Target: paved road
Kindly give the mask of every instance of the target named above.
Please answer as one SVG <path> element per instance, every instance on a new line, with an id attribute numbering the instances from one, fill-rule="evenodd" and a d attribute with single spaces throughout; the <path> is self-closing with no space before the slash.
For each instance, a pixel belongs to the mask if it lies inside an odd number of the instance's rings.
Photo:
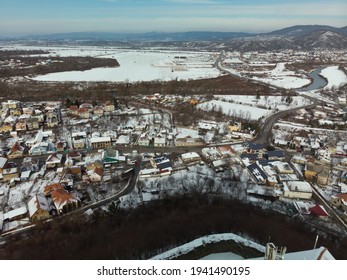
<path id="1" fill-rule="evenodd" d="M 270 144 L 272 137 L 272 129 L 275 124 L 278 120 L 286 115 L 301 109 L 313 108 L 320 103 L 322 103 L 321 101 L 313 97 L 300 93 L 300 95 L 310 100 L 313 104 L 303 106 L 281 111 L 270 116 L 265 119 L 262 124 L 260 131 L 254 140 L 254 142 L 259 143 Z M 220 63 L 224 56 L 224 52 L 222 51 L 216 61 L 214 65 L 216 68 L 227 73 L 232 76 L 242 79 L 274 88 L 280 90 L 285 90 L 290 92 L 296 95 L 299 93 L 294 90 L 290 90 L 286 89 L 259 81 L 253 80 L 251 78 L 243 77 L 234 74 L 222 67 Z"/>
<path id="2" fill-rule="evenodd" d="M 120 197 L 128 194 L 132 192 L 135 188 L 139 173 L 141 169 L 141 158 L 138 159 L 138 164 L 134 166 L 131 176 L 127 184 L 121 191 L 116 194 L 101 201 L 88 205 L 82 207 L 74 211 L 68 213 L 62 216 L 57 216 L 59 217 L 52 219 L 46 221 L 48 222 L 55 221 L 59 219 L 63 219 L 73 215 L 85 213 L 84 212 L 89 209 L 95 209 L 108 204 L 113 201 L 117 201 Z M 6 243 L 6 241 L 13 239 L 23 239 L 29 237 L 32 228 L 36 225 L 32 224 L 25 228 L 20 229 L 6 235 L 0 237 L 0 247 Z"/>
<path id="3" fill-rule="evenodd" d="M 301 109 L 306 109 L 315 107 L 318 103 L 314 103 L 314 104 L 297 107 L 293 109 L 284 110 L 274 114 L 266 118 L 262 124 L 261 128 L 258 134 L 254 140 L 255 143 L 263 143 L 270 144 L 272 139 L 272 129 L 275 124 L 280 119 L 286 115 L 294 112 Z"/>

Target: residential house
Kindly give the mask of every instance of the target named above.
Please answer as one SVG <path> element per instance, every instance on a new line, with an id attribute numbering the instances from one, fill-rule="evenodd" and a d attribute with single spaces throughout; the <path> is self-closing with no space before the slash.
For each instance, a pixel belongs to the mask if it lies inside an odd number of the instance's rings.
<path id="1" fill-rule="evenodd" d="M 166 146 L 166 138 L 164 137 L 158 137 L 160 136 L 154 138 L 154 147 L 162 147 Z"/>
<path id="2" fill-rule="evenodd" d="M 41 113 L 43 112 L 39 110 L 35 110 L 33 115 L 31 116 L 34 118 L 36 118 L 39 123 L 43 123 L 44 121 L 44 117 L 45 117 L 43 113 Z"/>
<path id="3" fill-rule="evenodd" d="M 308 164 L 305 171 L 305 174 L 304 174 L 307 181 L 316 183 L 321 186 L 327 185 L 328 184 L 329 174 L 330 172 L 329 167 L 315 163 L 313 164 Z"/>
<path id="4" fill-rule="evenodd" d="M 72 140 L 73 148 L 76 149 L 83 149 L 85 147 L 86 143 L 87 136 L 86 132 L 73 132 L 72 135 Z"/>
<path id="5" fill-rule="evenodd" d="M 31 171 L 29 170 L 25 171 L 22 171 L 20 175 L 20 180 L 21 182 L 26 181 L 28 181 L 30 179 Z"/>
<path id="6" fill-rule="evenodd" d="M 336 207 L 340 208 L 344 211 L 347 211 L 347 193 L 340 193 L 342 194 L 333 195 L 331 199 L 331 203 Z"/>
<path id="7" fill-rule="evenodd" d="M 10 114 L 11 116 L 15 116 L 18 117 L 22 115 L 22 111 L 21 108 L 16 108 L 14 109 L 10 109 Z"/>
<path id="8" fill-rule="evenodd" d="M 242 124 L 240 123 L 242 122 L 229 121 L 227 124 L 227 128 L 229 132 L 234 132 L 241 131 Z"/>
<path id="9" fill-rule="evenodd" d="M 7 221 L 11 222 L 12 221 L 19 220 L 24 218 L 27 217 L 28 211 L 27 207 L 26 206 L 22 206 L 22 207 L 15 209 L 5 213 L 3 213 L 3 218 L 4 222 Z"/>
<path id="10" fill-rule="evenodd" d="M 28 119 L 27 119 L 26 123 L 27 127 L 27 130 L 31 131 L 33 130 L 37 130 L 41 127 L 39 127 L 39 122 L 37 118 L 32 117 Z"/>
<path id="11" fill-rule="evenodd" d="M 22 157 L 24 152 L 25 148 L 21 146 L 20 145 L 18 142 L 15 142 L 8 153 L 7 156 L 10 159 Z"/>
<path id="12" fill-rule="evenodd" d="M 48 185 L 44 188 L 44 195 L 50 197 L 51 197 L 58 214 L 61 214 L 69 212 L 74 210 L 81 206 L 81 204 L 80 200 L 67 191 L 61 184 L 57 183 L 56 184 Z"/>
<path id="13" fill-rule="evenodd" d="M 61 164 L 62 159 L 63 155 L 62 154 L 58 154 L 54 153 L 50 155 L 49 155 L 46 161 L 46 164 L 47 168 L 55 168 L 60 166 Z"/>
<path id="14" fill-rule="evenodd" d="M 90 115 L 90 113 L 88 109 L 86 108 L 79 108 L 78 111 L 78 116 L 83 119 L 89 119 Z"/>
<path id="15" fill-rule="evenodd" d="M 29 151 L 29 154 L 32 155 L 39 155 L 46 154 L 48 152 L 49 148 L 49 143 L 45 142 L 41 142 L 41 143 L 36 144 L 31 147 Z"/>
<path id="16" fill-rule="evenodd" d="M 7 122 L 8 123 L 4 123 L 0 128 L 0 133 L 12 132 L 11 131 L 13 130 L 13 126 L 12 124 Z"/>
<path id="17" fill-rule="evenodd" d="M 323 220 L 328 220 L 329 216 L 328 212 L 325 209 L 323 205 L 316 204 L 314 207 L 312 207 L 309 209 L 310 215 L 317 217 Z"/>
<path id="18" fill-rule="evenodd" d="M 84 103 L 80 105 L 79 108 L 80 109 L 86 109 L 89 111 L 87 112 L 92 112 L 93 110 L 93 105 L 90 103 Z"/>
<path id="19" fill-rule="evenodd" d="M 82 170 L 80 166 L 70 166 L 72 167 L 67 167 L 66 170 L 66 174 L 71 176 L 74 179 L 81 179 L 82 177 Z"/>
<path id="20" fill-rule="evenodd" d="M 93 109 L 93 114 L 98 116 L 102 116 L 104 114 L 104 110 L 103 107 L 99 106 L 95 106 Z"/>
<path id="21" fill-rule="evenodd" d="M 8 182 L 12 180 L 13 179 L 19 179 L 19 170 L 17 166 L 17 165 L 12 162 L 8 162 L 5 168 L 2 169 L 2 173 L 3 179 L 4 182 Z"/>
<path id="22" fill-rule="evenodd" d="M 51 128 L 54 127 L 58 126 L 59 124 L 58 112 L 54 111 L 48 111 L 46 114 L 46 121 L 47 127 Z"/>
<path id="23" fill-rule="evenodd" d="M 3 108 L 12 109 L 19 108 L 21 103 L 20 101 L 14 100 L 8 100 L 4 102 L 2 102 L 2 106 Z"/>
<path id="24" fill-rule="evenodd" d="M 281 150 L 276 150 L 272 151 L 268 151 L 265 155 L 265 158 L 268 160 L 283 160 L 285 159 L 285 155 L 283 151 Z"/>
<path id="25" fill-rule="evenodd" d="M 80 153 L 76 151 L 72 151 L 70 152 L 69 152 L 67 156 L 70 158 L 75 161 L 80 161 L 82 160 L 82 156 L 81 153 Z"/>
<path id="26" fill-rule="evenodd" d="M 290 181 L 286 182 L 283 182 L 283 187 L 284 195 L 282 195 L 286 198 L 297 199 L 308 199 L 308 200 L 312 199 L 312 189 L 311 185 L 307 182 L 303 181 Z"/>
<path id="27" fill-rule="evenodd" d="M 23 114 L 29 115 L 30 116 L 34 113 L 34 109 L 30 107 L 24 107 L 23 109 L 22 107 Z"/>
<path id="28" fill-rule="evenodd" d="M 191 153 L 186 153 L 181 155 L 182 161 L 186 164 L 192 164 L 190 163 L 200 162 L 201 160 L 201 159 L 200 155 L 195 152 L 189 152 Z"/>
<path id="29" fill-rule="evenodd" d="M 0 174 L 2 174 L 3 169 L 5 169 L 7 165 L 8 159 L 4 157 L 0 157 Z"/>
<path id="30" fill-rule="evenodd" d="M 43 220 L 51 217 L 50 212 L 51 214 L 53 209 L 54 210 L 51 199 L 49 199 L 42 194 L 37 194 L 31 198 L 28 203 L 29 216 L 31 221 L 34 222 L 39 220 Z"/>
<path id="31" fill-rule="evenodd" d="M 247 142 L 246 145 L 248 154 L 249 153 L 262 153 L 265 149 L 265 148 L 264 144 L 260 144 L 251 142 Z"/>
<path id="32" fill-rule="evenodd" d="M 130 143 L 130 137 L 127 135 L 120 135 L 117 140 L 116 143 L 116 145 L 129 145 Z"/>
<path id="33" fill-rule="evenodd" d="M 70 158 L 67 154 L 66 159 L 64 163 L 65 167 L 70 167 L 74 165 L 74 162 L 72 158 Z"/>
<path id="34" fill-rule="evenodd" d="M 103 170 L 100 168 L 97 167 L 93 170 L 89 170 L 87 173 L 91 182 L 101 182 L 102 180 Z"/>
<path id="35" fill-rule="evenodd" d="M 112 146 L 111 139 L 110 137 L 94 137 L 90 139 L 90 142 L 93 149 L 102 149 L 107 148 Z"/>
<path id="36" fill-rule="evenodd" d="M 72 115 L 77 116 L 79 115 L 78 110 L 79 109 L 78 106 L 74 105 L 73 105 L 69 107 L 69 113 Z"/>
<path id="37" fill-rule="evenodd" d="M 271 164 L 275 166 L 275 168 L 279 174 L 295 174 L 294 170 L 293 170 L 287 162 L 276 161 Z"/>
<path id="38" fill-rule="evenodd" d="M 205 145 L 205 141 L 203 139 L 199 138 L 193 138 L 189 136 L 182 138 L 176 138 L 175 143 L 175 145 L 179 147 L 180 146 L 186 146 L 190 147 L 197 146 L 203 146 Z"/>
<path id="39" fill-rule="evenodd" d="M 27 123 L 26 120 L 22 120 L 24 119 L 20 120 L 16 123 L 15 128 L 16 131 L 26 131 L 27 127 Z"/>
<path id="40" fill-rule="evenodd" d="M 307 162 L 306 158 L 298 156 L 294 156 L 293 158 L 292 156 L 292 162 L 303 165 L 305 165 Z"/>
<path id="41" fill-rule="evenodd" d="M 253 163 L 253 164 L 247 166 L 248 171 L 257 184 L 266 184 L 268 177 L 267 175 L 261 168 L 257 163 Z"/>
<path id="42" fill-rule="evenodd" d="M 140 146 L 149 146 L 150 142 L 150 141 L 146 133 L 144 133 L 139 137 L 138 144 Z"/>
<path id="43" fill-rule="evenodd" d="M 103 160 L 104 164 L 109 164 L 118 163 L 120 159 L 119 158 L 119 152 L 117 150 L 111 149 L 106 149 L 103 153 Z"/>
<path id="44" fill-rule="evenodd" d="M 156 156 L 150 159 L 151 164 L 153 168 L 156 168 L 161 172 L 165 170 L 170 171 L 170 172 L 173 170 L 171 161 L 165 156 L 159 155 L 160 156 Z"/>
<path id="45" fill-rule="evenodd" d="M 111 101 L 107 101 L 106 103 L 105 101 L 104 107 L 104 111 L 107 112 L 113 112 L 115 110 L 115 106 L 114 105 Z"/>
<path id="46" fill-rule="evenodd" d="M 64 152 L 65 149 L 67 145 L 65 141 L 58 141 L 56 145 L 56 151 L 59 152 Z"/>
<path id="47" fill-rule="evenodd" d="M 102 169 L 103 167 L 103 162 L 101 160 L 98 160 L 91 162 L 86 165 L 86 169 L 89 170 L 95 170 L 93 169 L 98 168 Z"/>

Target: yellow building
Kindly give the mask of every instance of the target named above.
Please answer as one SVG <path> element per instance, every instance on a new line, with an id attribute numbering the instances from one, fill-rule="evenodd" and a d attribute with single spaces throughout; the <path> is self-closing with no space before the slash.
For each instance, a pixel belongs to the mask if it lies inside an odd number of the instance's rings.
<path id="1" fill-rule="evenodd" d="M 228 125 L 227 127 L 229 132 L 233 132 L 240 131 L 242 126 L 242 123 L 240 122 L 234 122 L 230 121 L 229 120 Z"/>
<path id="2" fill-rule="evenodd" d="M 306 180 L 310 182 L 314 182 L 318 184 L 319 185 L 326 185 L 328 184 L 329 172 L 329 168 L 323 165 L 318 164 L 314 163 L 315 164 L 308 164 L 306 169 L 305 172 L 305 176 Z"/>

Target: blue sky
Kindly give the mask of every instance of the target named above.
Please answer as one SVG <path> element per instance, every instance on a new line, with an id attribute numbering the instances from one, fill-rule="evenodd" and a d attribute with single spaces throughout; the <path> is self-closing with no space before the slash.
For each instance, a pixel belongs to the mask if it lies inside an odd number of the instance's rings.
<path id="1" fill-rule="evenodd" d="M 255 32 L 265 32 L 299 24 L 324 24 L 338 27 L 347 26 L 347 0 L 293 0 L 289 1 L 283 0 L 269 0 L 265 1 L 255 0 L 132 0 L 0 0 L 0 35 L 44 34 L 66 32 L 102 31 L 107 32 L 146 32 L 153 31 L 164 32 L 187 31 L 232 31 Z"/>

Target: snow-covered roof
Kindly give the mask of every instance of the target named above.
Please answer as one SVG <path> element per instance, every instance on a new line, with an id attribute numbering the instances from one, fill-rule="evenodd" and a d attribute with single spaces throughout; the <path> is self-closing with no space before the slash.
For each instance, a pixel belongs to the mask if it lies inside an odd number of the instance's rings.
<path id="1" fill-rule="evenodd" d="M 189 159 L 200 159 L 199 153 L 198 155 L 196 152 L 189 152 L 191 153 L 186 153 L 181 155 L 182 159 L 186 160 Z"/>
<path id="2" fill-rule="evenodd" d="M 80 200 L 79 199 L 70 194 L 70 193 L 63 188 L 55 190 L 54 189 L 51 193 L 51 197 L 55 206 L 58 211 L 63 209 L 64 206 L 71 203 L 76 203 Z"/>
<path id="3" fill-rule="evenodd" d="M 8 219 L 10 220 L 16 217 L 20 216 L 25 215 L 28 211 L 27 207 L 23 206 L 23 207 L 18 208 L 10 211 L 6 213 L 4 213 L 4 220 Z"/>
<path id="4" fill-rule="evenodd" d="M 78 136 L 81 137 L 86 137 L 87 135 L 85 131 L 81 132 L 73 132 L 71 135 L 73 138 Z"/>
<path id="5" fill-rule="evenodd" d="M 38 211 L 36 210 L 42 209 L 47 211 L 51 210 L 50 209 L 49 203 L 46 197 L 41 194 L 36 194 L 38 195 L 33 196 L 28 203 L 28 208 L 30 217 L 31 217 Z"/>
<path id="6" fill-rule="evenodd" d="M 1 157 L 0 158 L 0 167 L 2 170 L 7 162 L 7 158 Z"/>
<path id="7" fill-rule="evenodd" d="M 312 193 L 312 189 L 311 185 L 307 182 L 303 181 L 287 181 L 289 182 L 284 182 L 284 187 L 287 187 L 290 191 L 295 192 L 301 192 Z"/>
<path id="8" fill-rule="evenodd" d="M 154 143 L 157 144 L 165 144 L 166 143 L 166 139 L 163 137 L 155 137 L 154 139 Z"/>
<path id="9" fill-rule="evenodd" d="M 111 138 L 109 137 L 95 137 L 90 139 L 91 143 L 98 143 L 107 142 L 111 142 Z"/>
<path id="10" fill-rule="evenodd" d="M 130 139 L 129 136 L 125 135 L 120 135 L 116 142 L 116 144 L 128 144 L 130 143 Z"/>
<path id="11" fill-rule="evenodd" d="M 289 253 L 285 254 L 284 259 L 285 260 L 335 260 L 335 259 L 328 250 L 328 249 L 324 247 L 320 247 L 320 248 L 304 251 Z"/>
<path id="12" fill-rule="evenodd" d="M 46 163 L 60 163 L 62 159 L 62 156 L 64 155 L 60 154 L 53 154 L 51 155 L 47 158 Z"/>
<path id="13" fill-rule="evenodd" d="M 149 169 L 142 169 L 140 172 L 141 175 L 149 175 L 155 173 L 159 171 L 159 169 L 155 168 L 151 168 Z"/>
<path id="14" fill-rule="evenodd" d="M 21 180 L 25 180 L 29 178 L 30 176 L 31 170 L 27 170 L 29 171 L 25 171 L 21 172 L 21 177 L 20 175 Z"/>

